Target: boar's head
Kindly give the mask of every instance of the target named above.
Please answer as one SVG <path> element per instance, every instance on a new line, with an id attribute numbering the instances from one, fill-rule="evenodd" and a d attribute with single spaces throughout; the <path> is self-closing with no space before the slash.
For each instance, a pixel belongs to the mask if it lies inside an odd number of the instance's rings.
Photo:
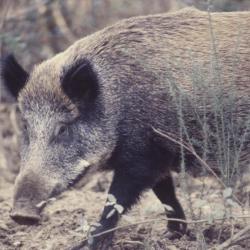
<path id="1" fill-rule="evenodd" d="M 20 172 L 16 179 L 15 185 L 13 207 L 11 213 L 12 218 L 21 223 L 32 223 L 38 221 L 40 217 L 40 210 L 49 198 L 58 194 L 75 183 L 91 169 L 107 159 L 114 147 L 114 141 L 115 131 L 112 127 L 106 113 L 108 108 L 103 97 L 98 77 L 89 61 L 85 59 L 76 60 L 66 65 L 57 65 L 52 59 L 39 65 L 29 74 L 21 68 L 13 56 L 8 56 L 2 62 L 2 78 L 11 93 L 17 98 L 21 116 L 20 120 L 22 131 L 20 147 L 21 163 Z"/>

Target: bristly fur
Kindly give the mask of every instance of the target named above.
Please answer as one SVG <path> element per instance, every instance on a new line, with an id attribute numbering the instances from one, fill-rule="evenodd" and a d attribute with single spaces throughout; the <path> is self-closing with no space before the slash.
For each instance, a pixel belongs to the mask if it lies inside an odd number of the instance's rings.
<path id="1" fill-rule="evenodd" d="M 36 67 L 26 88 L 32 92 L 34 88 L 43 86 L 62 95 L 59 82 L 63 70 L 70 67 L 80 60 L 89 60 L 97 74 L 101 76 L 101 81 L 124 81 L 127 88 L 136 83 L 147 85 L 150 80 L 165 82 L 171 78 L 177 82 L 181 79 L 181 87 L 189 91 L 192 81 L 190 73 L 195 69 L 195 65 L 202 65 L 205 75 L 210 78 L 214 77 L 211 72 L 215 66 L 221 71 L 221 80 L 226 86 L 230 86 L 234 72 L 236 76 L 234 77 L 235 83 L 240 82 L 242 87 L 238 89 L 242 96 L 249 96 L 248 85 L 250 74 L 248 63 L 249 45 L 248 40 L 249 34 L 248 30 L 249 18 L 248 12 L 228 13 L 211 13 L 211 24 L 208 13 L 199 11 L 191 8 L 174 13 L 132 18 L 123 21 L 78 41 L 62 53 Z M 210 64 L 213 57 L 216 65 Z M 236 62 L 245 62 L 241 64 Z"/>
<path id="2" fill-rule="evenodd" d="M 23 167 L 17 180 L 13 207 L 18 207 L 19 199 L 26 200 L 28 204 L 46 199 L 53 193 L 61 192 L 77 179 L 87 169 L 81 164 L 77 164 L 83 160 L 93 166 L 107 166 L 115 171 L 109 193 L 115 196 L 117 203 L 126 212 L 138 199 L 144 190 L 151 187 L 161 202 L 172 207 L 174 211 L 169 217 L 185 219 L 184 213 L 176 197 L 170 170 L 180 171 L 182 154 L 179 146 L 156 135 L 151 127 L 162 130 L 178 138 L 180 134 L 180 115 L 184 121 L 187 132 L 194 141 L 202 142 L 204 135 L 204 127 L 197 121 L 196 113 L 205 115 L 211 124 L 217 116 L 212 114 L 214 96 L 212 92 L 205 96 L 207 87 L 215 91 L 220 86 L 219 98 L 230 99 L 230 93 L 234 92 L 235 109 L 231 109 L 228 101 L 222 106 L 226 116 L 230 114 L 238 123 L 237 131 L 242 132 L 249 117 L 250 97 L 250 12 L 220 13 L 207 13 L 190 8 L 179 12 L 130 18 L 79 40 L 65 51 L 35 67 L 27 83 L 20 93 L 18 100 L 27 125 L 23 132 L 24 137 L 21 155 Z M 115 206 L 109 204 L 104 209 L 100 222 L 101 226 L 97 228 L 93 235 L 115 226 L 119 218 L 119 212 Z M 238 166 L 246 171 L 248 177 L 250 172 L 249 146 L 250 138 L 247 134 Z M 193 174 L 202 172 L 201 166 L 196 167 L 193 156 L 187 153 L 186 164 Z M 168 225 L 169 229 L 185 233 L 186 224 L 172 221 Z M 217 150 L 211 142 L 211 153 L 207 160 L 213 160 Z M 86 94 L 89 90 L 93 94 L 97 90 L 98 94 L 91 97 L 91 103 Z M 193 99 L 198 103 L 193 113 Z M 32 189 L 31 196 L 22 190 Z M 38 183 L 39 188 L 31 188 Z M 199 143 L 196 148 L 199 154 Z M 21 216 L 17 213 L 13 217 Z M 71 118 L 76 115 L 78 119 Z"/>

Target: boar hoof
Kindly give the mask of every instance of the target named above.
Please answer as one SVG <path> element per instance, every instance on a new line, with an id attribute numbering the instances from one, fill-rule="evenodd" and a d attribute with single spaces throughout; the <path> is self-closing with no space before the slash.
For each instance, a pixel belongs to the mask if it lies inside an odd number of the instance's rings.
<path id="1" fill-rule="evenodd" d="M 106 236 L 107 237 L 103 237 L 97 240 L 96 238 L 93 243 L 90 246 L 89 244 L 89 249 L 92 250 L 107 250 L 112 249 L 111 247 L 112 243 L 112 239 L 111 238 Z"/>
<path id="2" fill-rule="evenodd" d="M 93 241 L 90 243 L 86 240 L 83 241 L 79 243 L 79 242 L 77 243 L 73 246 L 69 247 L 69 250 L 107 250 L 112 248 L 110 248 L 112 240 L 112 239 L 106 237 L 102 237 L 97 240 L 97 238 L 94 238 L 90 241 Z"/>
<path id="3" fill-rule="evenodd" d="M 167 231 L 165 234 L 166 238 L 170 240 L 180 239 L 183 235 L 181 232 L 173 231 Z"/>

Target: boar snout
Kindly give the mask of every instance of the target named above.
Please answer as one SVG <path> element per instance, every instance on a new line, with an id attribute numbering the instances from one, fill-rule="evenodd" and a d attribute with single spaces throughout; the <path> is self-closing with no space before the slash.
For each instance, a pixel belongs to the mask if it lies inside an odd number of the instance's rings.
<path id="1" fill-rule="evenodd" d="M 29 225 L 37 224 L 40 219 L 40 217 L 38 209 L 35 207 L 30 205 L 29 201 L 25 200 L 19 200 L 15 202 L 15 203 L 12 210 L 11 209 L 10 217 L 15 221 L 20 224 L 24 224 Z"/>
<path id="2" fill-rule="evenodd" d="M 50 187 L 42 177 L 38 177 L 35 173 L 31 172 L 25 175 L 21 173 L 16 179 L 14 194 L 13 207 L 10 213 L 10 217 L 18 223 L 21 224 L 36 224 L 40 219 L 40 212 L 44 206 L 40 205 L 46 202 L 43 202 L 48 199 L 52 191 Z"/>

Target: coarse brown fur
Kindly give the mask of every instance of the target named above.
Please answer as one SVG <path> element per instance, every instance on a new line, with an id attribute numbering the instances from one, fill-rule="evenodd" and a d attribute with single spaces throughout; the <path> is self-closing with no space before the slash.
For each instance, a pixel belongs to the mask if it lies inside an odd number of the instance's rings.
<path id="1" fill-rule="evenodd" d="M 239 83 L 239 90 L 243 96 L 249 95 L 250 61 L 249 57 L 250 47 L 249 39 L 250 35 L 249 22 L 250 24 L 250 12 L 245 12 L 209 13 L 200 11 L 193 8 L 188 8 L 177 12 L 141 17 L 130 18 L 86 37 L 76 42 L 65 51 L 45 62 L 35 68 L 27 90 L 31 91 L 36 88 L 36 84 L 46 86 L 49 91 L 57 90 L 61 87 L 58 83 L 63 71 L 77 60 L 81 58 L 86 58 L 92 62 L 97 73 L 104 79 L 107 77 L 119 78 L 125 75 L 133 75 L 133 65 L 139 65 L 143 74 L 137 74 L 141 79 L 141 84 L 145 83 L 144 71 L 150 72 L 156 76 L 160 76 L 162 81 L 170 69 L 171 71 L 171 76 L 179 82 L 183 88 L 189 90 L 192 85 L 192 81 L 189 74 L 195 69 L 195 65 L 202 65 L 206 71 L 204 73 L 213 81 L 215 66 L 221 72 L 221 81 L 226 86 L 232 83 L 233 78 L 236 84 Z M 112 75 L 108 74 L 112 70 Z"/>
<path id="2" fill-rule="evenodd" d="M 174 212 L 168 216 L 185 220 L 184 213 L 176 197 L 170 170 L 180 171 L 181 167 L 182 153 L 178 145 L 155 134 L 152 128 L 157 128 L 178 138 L 185 129 L 185 135 L 180 138 L 193 142 L 195 148 L 201 156 L 204 152 L 200 146 L 206 137 L 213 138 L 209 142 L 207 159 L 214 162 L 220 142 L 216 144 L 216 121 L 227 134 L 223 140 L 233 149 L 239 146 L 239 155 L 231 155 L 227 158 L 237 158 L 238 168 L 244 168 L 247 174 L 246 181 L 249 185 L 250 164 L 249 153 L 250 138 L 247 126 L 250 121 L 250 64 L 249 60 L 250 52 L 250 12 L 218 13 L 208 13 L 189 8 L 178 12 L 127 19 L 78 41 L 65 51 L 35 67 L 19 95 L 19 103 L 21 112 L 30 128 L 25 131 L 26 143 L 22 153 L 24 166 L 16 183 L 15 203 L 25 209 L 24 201 L 29 203 L 27 207 L 34 207 L 39 200 L 48 198 L 53 194 L 61 192 L 85 173 L 86 166 L 99 164 L 114 170 L 114 175 L 109 193 L 116 197 L 116 202 L 123 207 L 125 212 L 133 205 L 145 189 L 151 188 L 163 203 L 172 206 Z M 117 223 L 120 211 L 112 211 L 114 204 L 107 202 L 99 224 L 94 233 L 109 229 Z M 195 167 L 193 156 L 187 154 L 187 167 L 194 174 L 203 170 L 199 167 Z M 174 231 L 185 232 L 186 227 L 185 223 L 169 222 L 168 227 Z M 32 195 L 28 195 L 23 190 L 31 189 L 37 181 L 33 180 L 40 180 L 40 187 L 47 185 L 49 189 L 42 191 L 36 187 Z M 9 64 L 26 79 L 26 74 L 13 59 L 9 58 Z M 14 218 L 19 219 L 27 216 L 27 212 L 14 211 Z M 5 82 L 11 77 L 12 71 L 6 62 Z M 237 135 L 233 132 L 230 124 L 225 125 L 228 121 L 237 124 Z M 201 117 L 209 123 L 205 126 L 199 121 Z M 241 148 L 239 137 L 244 137 L 244 142 Z M 63 119 L 67 126 L 60 126 Z M 29 219 L 37 219 L 37 210 L 36 214 Z M 67 117 L 67 112 L 71 114 L 71 119 Z"/>
<path id="3" fill-rule="evenodd" d="M 119 92 L 127 96 L 125 103 L 132 102 L 133 93 L 143 89 L 151 94 L 141 106 L 141 110 L 137 112 L 137 119 L 150 125 L 176 135 L 176 119 L 172 119 L 176 112 L 176 105 L 171 98 L 174 93 L 163 94 L 158 92 L 165 92 L 167 88 L 173 88 L 174 84 L 184 93 L 200 101 L 203 97 L 205 89 L 201 87 L 194 91 L 194 82 L 205 82 L 206 87 L 213 88 L 221 85 L 223 89 L 223 96 L 236 91 L 237 108 L 234 112 L 243 119 L 247 119 L 248 115 L 250 90 L 249 86 L 250 72 L 250 31 L 249 27 L 250 19 L 250 12 L 237 12 L 213 13 L 203 12 L 193 8 L 186 8 L 177 12 L 132 18 L 124 20 L 80 40 L 75 43 L 63 52 L 35 67 L 30 77 L 29 82 L 21 93 L 19 98 L 30 99 L 26 96 L 36 96 L 36 93 L 41 93 L 41 88 L 59 98 L 76 113 L 78 112 L 76 107 L 63 92 L 59 83 L 65 72 L 80 59 L 88 59 L 98 77 L 103 92 L 110 96 L 116 96 L 116 98 L 103 98 L 108 106 L 113 106 L 112 110 L 115 114 L 125 106 L 127 110 L 134 105 L 121 104 L 120 96 L 115 93 Z M 145 119 L 145 114 L 150 112 L 159 116 L 157 120 Z M 208 101 L 208 110 L 215 98 L 207 95 Z M 191 115 L 187 119 L 194 119 L 189 112 L 188 103 L 185 108 L 185 115 Z M 192 130 L 191 134 L 199 131 Z M 161 106 L 167 104 L 168 108 Z M 197 138 L 203 136 L 196 134 Z M 165 117 L 167 113 L 169 118 Z"/>

